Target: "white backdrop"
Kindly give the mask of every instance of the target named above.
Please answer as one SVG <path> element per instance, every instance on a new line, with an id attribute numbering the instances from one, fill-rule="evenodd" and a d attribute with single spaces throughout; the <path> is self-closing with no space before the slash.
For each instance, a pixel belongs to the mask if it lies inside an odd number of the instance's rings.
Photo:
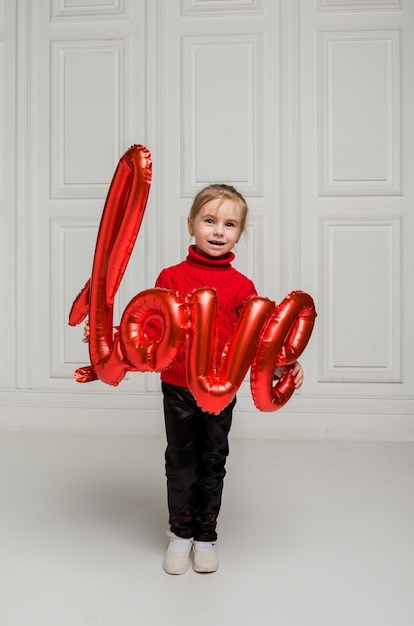
<path id="1" fill-rule="evenodd" d="M 413 291 L 414 187 L 411 171 L 414 160 L 414 81 L 410 61 L 414 56 L 414 0 L 63 0 L 0 0 L 0 243 L 0 428 L 8 429 L 56 430 L 155 434 L 163 431 L 158 375 L 131 374 L 117 389 L 97 382 L 81 386 L 73 381 L 73 371 L 88 361 L 87 347 L 81 342 L 82 327 L 70 328 L 66 323 L 71 303 L 90 274 L 97 229 L 108 187 L 119 158 L 131 144 L 143 143 L 151 150 L 154 164 L 152 189 L 143 227 L 116 301 L 115 324 L 131 296 L 152 285 L 161 267 L 180 261 L 190 243 L 185 223 L 192 196 L 205 184 L 218 180 L 233 183 L 246 196 L 251 210 L 248 237 L 237 247 L 237 266 L 254 280 L 260 293 L 278 301 L 295 288 L 312 294 L 319 314 L 314 334 L 303 358 L 306 377 L 303 389 L 279 412 L 265 415 L 254 410 L 247 381 L 241 388 L 233 433 L 242 436 L 315 438 L 412 439 L 414 435 Z"/>

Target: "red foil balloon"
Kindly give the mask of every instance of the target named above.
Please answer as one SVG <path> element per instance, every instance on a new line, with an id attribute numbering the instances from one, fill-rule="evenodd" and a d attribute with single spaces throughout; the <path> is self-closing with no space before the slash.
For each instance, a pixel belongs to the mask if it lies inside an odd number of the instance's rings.
<path id="1" fill-rule="evenodd" d="M 275 306 L 265 327 L 260 338 L 259 347 L 251 369 L 251 390 L 254 403 L 259 410 L 268 412 L 278 410 L 288 401 L 295 389 L 294 378 L 289 371 L 274 385 L 274 371 L 276 366 L 288 366 L 294 363 L 305 349 L 313 329 L 316 313 L 312 298 L 307 293 L 300 291 L 294 291 L 285 298 L 280 305 Z"/>
<path id="2" fill-rule="evenodd" d="M 256 407 L 262 411 L 275 411 L 286 403 L 294 391 L 294 380 L 290 373 L 282 377 L 277 384 L 273 386 L 273 372 L 277 365 L 291 365 L 305 349 L 311 333 L 316 315 L 312 299 L 307 293 L 294 291 L 278 306 L 267 298 L 252 297 L 243 307 L 233 334 L 219 359 L 216 354 L 217 333 L 216 322 L 216 292 L 208 288 L 198 289 L 188 295 L 162 289 L 149 289 L 135 296 L 126 307 L 121 320 L 119 332 L 113 332 L 113 305 L 115 296 L 131 255 L 143 218 L 151 183 L 151 155 L 144 146 L 137 145 L 130 148 L 121 159 L 113 177 L 104 208 L 98 233 L 91 278 L 74 301 L 69 317 L 69 325 L 79 324 L 89 315 L 89 349 L 91 365 L 76 370 L 75 378 L 79 383 L 99 379 L 107 384 L 118 385 L 128 371 L 160 371 L 170 365 L 182 349 L 186 350 L 188 384 L 199 406 L 206 412 L 217 414 L 233 400 L 252 362 L 251 389 Z"/>
<path id="3" fill-rule="evenodd" d="M 187 299 L 176 292 L 158 288 L 153 288 L 140 293 L 132 299 L 126 308 L 121 319 L 120 330 L 120 336 L 123 352 L 136 371 L 160 371 L 170 366 L 184 345 L 186 329 L 186 315 Z"/>
<path id="4" fill-rule="evenodd" d="M 112 180 L 105 204 L 98 233 L 91 278 L 80 293 L 73 304 L 69 317 L 69 325 L 80 324 L 89 312 L 90 327 L 89 350 L 92 367 L 82 368 L 75 373 L 75 377 L 80 383 L 98 378 L 108 384 L 117 385 L 131 367 L 124 357 L 119 344 L 119 335 L 113 333 L 113 301 L 133 249 L 142 221 L 150 189 L 152 170 L 151 153 L 143 146 L 134 144 L 123 156 L 120 160 Z"/>
<path id="5" fill-rule="evenodd" d="M 231 340 L 226 344 L 217 372 L 215 366 L 217 361 L 216 350 L 217 337 L 216 316 L 217 299 L 214 289 L 204 288 L 193 292 L 191 302 L 191 322 L 187 331 L 187 378 L 189 387 L 198 404 L 203 411 L 214 414 L 218 414 L 231 402 L 244 379 L 257 349 L 262 328 L 275 303 L 265 298 L 253 297 L 247 301 L 241 312 Z"/>

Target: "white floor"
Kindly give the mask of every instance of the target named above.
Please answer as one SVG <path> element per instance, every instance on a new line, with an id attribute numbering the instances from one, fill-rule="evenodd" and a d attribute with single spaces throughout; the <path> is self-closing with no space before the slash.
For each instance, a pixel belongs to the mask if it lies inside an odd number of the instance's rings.
<path id="1" fill-rule="evenodd" d="M 0 625 L 5 626 L 74 626 L 84 624 L 104 626 L 220 626 L 224 625 L 257 626 L 412 626 L 414 622 L 414 443 L 311 443 L 232 440 L 220 523 L 220 569 L 216 574 L 200 575 L 191 570 L 179 577 L 169 576 L 162 571 L 162 554 L 167 544 L 165 490 L 162 440 L 92 435 L 0 434 L 0 539 Z"/>

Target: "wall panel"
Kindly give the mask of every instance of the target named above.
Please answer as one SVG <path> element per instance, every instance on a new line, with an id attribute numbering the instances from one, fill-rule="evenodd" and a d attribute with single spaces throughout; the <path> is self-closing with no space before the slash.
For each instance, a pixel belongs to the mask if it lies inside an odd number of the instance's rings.
<path id="1" fill-rule="evenodd" d="M 121 154 L 124 134 L 125 55 L 126 45 L 125 41 L 91 41 L 53 42 L 51 49 L 52 75 L 52 110 L 50 134 L 52 138 L 51 171 L 52 197 L 59 198 L 105 197 L 108 185 Z"/>
<path id="2" fill-rule="evenodd" d="M 400 10 L 402 7 L 402 0 L 318 0 L 318 11 L 369 11 L 392 10 Z"/>
<path id="3" fill-rule="evenodd" d="M 15 357 L 16 345 L 16 308 L 21 304 L 16 301 L 16 291 L 19 278 L 16 271 L 16 242 L 15 238 L 18 210 L 15 199 L 16 189 L 16 134 L 17 130 L 16 113 L 16 41 L 15 28 L 16 8 L 15 3 L 6 3 L 0 0 L 0 389 L 12 388 L 16 383 Z"/>
<path id="4" fill-rule="evenodd" d="M 76 327 L 70 327 L 67 322 L 70 309 L 74 298 L 81 289 L 89 276 L 88 273 L 92 267 L 92 262 L 98 227 L 97 221 L 89 218 L 64 218 L 52 218 L 50 224 L 50 266 L 51 270 L 50 283 L 51 321 L 49 332 L 51 349 L 50 377 L 66 377 L 71 379 L 76 368 L 87 363 L 88 359 L 87 347 L 82 343 L 83 331 L 83 324 Z"/>
<path id="5" fill-rule="evenodd" d="M 6 143 L 5 142 L 5 95 L 7 91 L 7 87 L 5 79 L 5 65 L 4 42 L 0 40 L 0 202 L 4 201 L 4 167 Z"/>
<path id="6" fill-rule="evenodd" d="M 182 196 L 193 196 L 202 186 L 214 181 L 231 181 L 247 194 L 262 195 L 261 171 L 263 162 L 259 104 L 259 96 L 263 88 L 260 71 L 262 60 L 260 37 L 244 35 L 242 36 L 184 37 L 182 41 L 182 79 L 183 99 L 182 122 L 184 151 L 182 167 L 183 183 Z"/>
<path id="7" fill-rule="evenodd" d="M 246 14 L 257 14 L 263 12 L 263 0 L 181 0 L 181 14 L 183 17 L 188 16 L 200 16 L 204 15 L 213 16 L 222 16 L 228 14 L 233 14 L 234 16 Z"/>
<path id="8" fill-rule="evenodd" d="M 6 329 L 6 325 L 5 306 L 4 307 L 5 298 L 2 298 L 2 301 L 0 305 L 0 386 L 4 378 L 7 360 L 6 351 L 5 333 Z M 5 276 L 6 260 L 5 255 L 6 245 L 5 247 L 4 224 L 4 220 L 0 215 L 0 289 L 0 293 L 6 294 Z"/>
<path id="9" fill-rule="evenodd" d="M 153 185 L 141 233 L 117 297 L 114 324 L 133 295 L 152 285 L 161 268 L 181 260 L 189 242 L 186 219 L 194 192 L 216 178 L 235 184 L 246 195 L 250 210 L 247 236 L 236 247 L 236 267 L 254 279 L 260 294 L 279 301 L 293 289 L 303 289 L 314 297 L 318 313 L 314 334 L 304 356 L 305 384 L 281 412 L 264 416 L 254 409 L 247 380 L 239 391 L 234 436 L 413 439 L 413 362 L 409 351 L 413 341 L 413 297 L 410 285 L 413 254 L 414 178 L 410 176 L 413 148 L 414 83 L 410 60 L 414 57 L 414 3 L 397 0 L 22 0 L 14 3 L 0 0 L 0 263 L 0 328 L 1 428 L 162 434 L 159 376 L 133 373 L 116 389 L 98 382 L 87 385 L 74 384 L 73 371 L 88 361 L 88 347 L 82 343 L 83 324 L 73 329 L 66 324 L 70 306 L 90 274 L 97 230 L 111 178 L 121 155 L 133 143 L 147 144 L 155 159 Z"/>
<path id="10" fill-rule="evenodd" d="M 66 21 L 112 19 L 120 19 L 128 17 L 129 0 L 89 0 L 82 2 L 78 0 L 51 0 L 51 21 Z"/>
<path id="11" fill-rule="evenodd" d="M 321 358 L 320 381 L 354 381 L 401 382 L 401 222 L 399 218 L 380 219 L 322 218 L 320 222 L 320 234 L 322 254 L 321 278 L 322 308 L 319 328 L 321 340 Z"/>
<path id="12" fill-rule="evenodd" d="M 320 119 L 320 164 L 319 191 L 321 195 L 360 195 L 401 194 L 400 87 L 400 40 L 398 31 L 386 31 L 324 33 L 319 34 L 320 73 L 319 111 Z"/>
<path id="13" fill-rule="evenodd" d="M 74 328 L 68 326 L 68 315 L 72 302 L 90 275 L 97 231 L 111 180 L 120 158 L 130 145 L 145 142 L 146 91 L 145 86 L 145 1 L 139 0 L 132 5 L 125 1 L 66 0 L 62 2 L 35 2 L 28 18 L 30 30 L 27 40 L 31 66 L 29 139 L 31 162 L 29 184 L 30 210 L 29 237 L 32 245 L 28 331 L 31 349 L 30 358 L 26 360 L 28 372 L 24 386 L 54 392 L 64 389 L 73 394 L 89 394 L 92 387 L 74 384 L 73 370 L 88 359 L 88 347 L 82 343 L 83 323 Z M 99 392 L 106 394 L 114 391 L 103 384 Z M 118 304 L 114 322 L 118 322 Z M 138 272 L 145 272 L 140 264 Z"/>

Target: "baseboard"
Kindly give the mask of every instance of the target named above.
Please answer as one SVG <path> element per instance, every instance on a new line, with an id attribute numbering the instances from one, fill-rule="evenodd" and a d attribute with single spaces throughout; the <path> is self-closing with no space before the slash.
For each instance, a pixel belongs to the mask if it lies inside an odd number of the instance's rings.
<path id="1" fill-rule="evenodd" d="M 329 398 L 300 396 L 292 398 L 286 406 L 272 413 L 258 412 L 247 395 L 239 397 L 233 423 L 232 436 L 239 438 L 256 438 L 294 440 L 392 441 L 414 441 L 414 398 Z M 110 434 L 146 436 L 163 436 L 162 400 L 160 394 L 155 392 L 142 394 L 62 393 L 28 391 L 0 392 L 0 431 L 13 431 Z"/>

